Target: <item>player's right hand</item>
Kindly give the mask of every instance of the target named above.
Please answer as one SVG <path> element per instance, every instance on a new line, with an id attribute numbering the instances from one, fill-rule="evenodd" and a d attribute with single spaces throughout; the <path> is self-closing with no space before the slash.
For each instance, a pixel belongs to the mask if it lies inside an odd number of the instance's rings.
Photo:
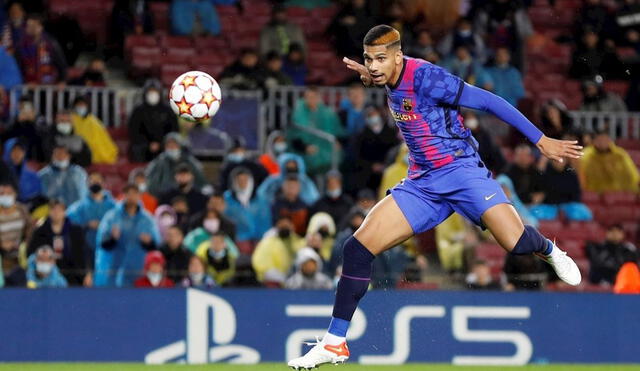
<path id="1" fill-rule="evenodd" d="M 360 74 L 360 78 L 365 86 L 371 86 L 373 81 L 366 67 L 363 65 L 344 56 L 343 61 L 346 65 L 347 68 L 355 71 Z"/>

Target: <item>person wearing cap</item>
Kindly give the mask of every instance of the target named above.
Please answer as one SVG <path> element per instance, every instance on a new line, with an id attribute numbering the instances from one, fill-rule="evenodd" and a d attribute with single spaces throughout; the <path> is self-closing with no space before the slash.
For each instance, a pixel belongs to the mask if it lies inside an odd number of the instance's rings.
<path id="1" fill-rule="evenodd" d="M 343 185 L 342 176 L 339 171 L 333 170 L 326 173 L 325 194 L 310 208 L 310 214 L 313 215 L 319 212 L 324 212 L 328 213 L 336 224 L 346 215 L 354 204 L 353 199 L 343 191 Z"/>
<path id="2" fill-rule="evenodd" d="M 323 273 L 322 272 L 323 265 L 322 260 L 315 250 L 309 247 L 304 247 L 298 251 L 295 262 L 296 268 L 296 272 L 285 281 L 285 288 L 295 290 L 304 289 L 323 290 L 328 290 L 333 288 L 333 284 L 330 278 Z"/>
<path id="3" fill-rule="evenodd" d="M 613 92 L 606 92 L 603 85 L 604 79 L 598 75 L 591 79 L 584 80 L 582 84 L 583 102 L 579 109 L 580 111 L 595 112 L 626 112 L 627 110 L 626 104 L 620 96 Z"/>
<path id="4" fill-rule="evenodd" d="M 92 155 L 92 164 L 115 164 L 118 157 L 118 148 L 100 119 L 89 111 L 89 104 L 86 98 L 82 97 L 74 99 L 71 120 L 74 132 L 85 140 L 91 151 Z"/>
<path id="5" fill-rule="evenodd" d="M 242 137 L 238 137 L 233 140 L 233 145 L 225 156 L 222 165 L 219 177 L 220 181 L 219 186 L 220 190 L 224 192 L 228 189 L 231 180 L 229 176 L 234 169 L 238 167 L 244 167 L 250 171 L 256 185 L 260 185 L 268 175 L 267 171 L 259 164 L 254 159 L 249 157 L 244 138 Z"/>
<path id="6" fill-rule="evenodd" d="M 124 189 L 124 199 L 106 214 L 98 226 L 96 245 L 94 283 L 95 287 L 122 287 L 131 286 L 143 267 L 146 252 L 154 249 L 162 243 L 160 233 L 153 218 L 147 211 L 143 209 L 140 200 L 140 192 L 137 186 L 129 183 Z"/>
<path id="7" fill-rule="evenodd" d="M 190 168 L 194 178 L 194 187 L 199 190 L 203 190 L 203 188 L 208 183 L 203 173 L 202 164 L 183 147 L 183 141 L 178 133 L 173 132 L 166 135 L 164 139 L 164 151 L 159 155 L 146 167 L 145 172 L 147 179 L 147 190 L 156 197 L 160 197 L 161 194 L 177 186 L 175 179 L 176 168 L 181 164 L 185 164 Z"/>
<path id="8" fill-rule="evenodd" d="M 55 124 L 50 126 L 43 139 L 43 150 L 47 160 L 49 161 L 53 151 L 56 146 L 65 146 L 69 151 L 71 155 L 71 162 L 84 167 L 91 165 L 93 157 L 92 151 L 85 139 L 75 132 L 72 122 L 70 110 L 63 110 L 56 113 L 55 120 Z"/>
<path id="9" fill-rule="evenodd" d="M 24 203 L 28 203 L 42 194 L 42 185 L 37 173 L 30 168 L 26 161 L 27 145 L 24 141 L 13 138 L 6 141 L 4 145 L 4 153 L 3 158 L 8 167 L 9 171 L 16 180 L 18 185 L 18 201 Z"/>
<path id="10" fill-rule="evenodd" d="M 61 199 L 66 205 L 70 205 L 86 196 L 88 192 L 86 185 L 87 183 L 87 175 L 84 169 L 78 165 L 71 163 L 71 155 L 68 149 L 63 145 L 56 145 L 53 150 L 51 163 L 39 171 L 38 175 L 42 183 L 42 187 L 46 196 L 50 199 Z"/>
<path id="11" fill-rule="evenodd" d="M 28 212 L 22 204 L 16 201 L 17 196 L 17 192 L 15 184 L 11 183 L 0 184 L 0 255 L 2 258 L 2 270 L 5 276 L 5 284 L 8 286 L 25 286 L 24 272 L 19 265 L 19 250 L 21 245 L 30 239 L 32 228 L 32 223 Z"/>
<path id="12" fill-rule="evenodd" d="M 143 89 L 144 101 L 134 108 L 128 120 L 128 128 L 130 148 L 130 160 L 134 162 L 147 162 L 152 160 L 160 154 L 163 150 L 163 138 L 169 133 L 179 131 L 178 122 L 176 116 L 166 102 L 162 97 L 162 84 L 156 79 L 150 79 L 145 82 Z"/>
<path id="13" fill-rule="evenodd" d="M 176 172 L 174 177 L 176 186 L 161 194 L 158 200 L 161 205 L 169 205 L 173 199 L 178 196 L 182 196 L 186 199 L 188 207 L 188 213 L 185 217 L 189 218 L 205 209 L 208 199 L 200 190 L 194 187 L 194 176 L 189 166 L 183 163 L 178 165 L 176 168 Z"/>
<path id="14" fill-rule="evenodd" d="M 151 251 L 146 254 L 144 261 L 144 275 L 140 277 L 134 282 L 134 286 L 140 288 L 170 288 L 175 286 L 174 281 L 167 277 L 165 270 L 166 262 L 162 253 L 158 251 Z"/>
<path id="15" fill-rule="evenodd" d="M 68 286 L 67 280 L 65 278 L 60 272 L 56 264 L 55 251 L 48 245 L 42 245 L 32 254 L 28 258 L 26 275 L 27 279 L 27 287 L 32 289 L 39 288 L 63 288 Z"/>

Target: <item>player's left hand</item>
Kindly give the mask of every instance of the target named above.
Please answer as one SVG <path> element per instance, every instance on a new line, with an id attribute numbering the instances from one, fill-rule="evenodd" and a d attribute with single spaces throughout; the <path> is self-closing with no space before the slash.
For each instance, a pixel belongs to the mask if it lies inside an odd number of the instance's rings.
<path id="1" fill-rule="evenodd" d="M 565 157 L 570 158 L 578 158 L 582 157 L 583 153 L 582 151 L 583 147 L 577 144 L 578 141 L 559 140 L 547 137 L 548 136 L 543 135 L 536 145 L 544 156 L 562 163 Z"/>

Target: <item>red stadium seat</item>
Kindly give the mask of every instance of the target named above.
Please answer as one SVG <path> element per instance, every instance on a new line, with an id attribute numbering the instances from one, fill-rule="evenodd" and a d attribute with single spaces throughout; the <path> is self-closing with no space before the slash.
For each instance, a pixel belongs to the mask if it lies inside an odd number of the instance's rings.
<path id="1" fill-rule="evenodd" d="M 174 48 L 166 50 L 166 54 L 161 55 L 161 64 L 187 64 L 191 63 L 192 58 L 196 55 L 195 49 L 191 48 Z"/>
<path id="2" fill-rule="evenodd" d="M 125 41 L 125 50 L 129 50 L 135 47 L 158 47 L 158 41 L 156 37 L 151 35 L 128 35 Z"/>
<path id="3" fill-rule="evenodd" d="M 216 50 L 220 49 L 224 51 L 228 46 L 226 38 L 220 37 L 198 37 L 194 39 L 194 45 L 196 49 L 200 51 L 211 50 Z"/>
<path id="4" fill-rule="evenodd" d="M 617 145 L 626 149 L 627 150 L 640 150 L 640 140 L 638 139 L 619 139 L 615 141 Z"/>
<path id="5" fill-rule="evenodd" d="M 184 49 L 193 47 L 193 43 L 191 38 L 186 36 L 172 36 L 166 35 L 160 38 L 161 45 L 166 48 L 182 48 Z"/>
<path id="6" fill-rule="evenodd" d="M 603 194 L 603 200 L 606 205 L 627 205 L 636 203 L 638 198 L 635 193 L 620 191 L 622 192 L 607 192 Z"/>
<path id="7" fill-rule="evenodd" d="M 601 196 L 598 192 L 583 191 L 582 196 L 582 202 L 589 204 L 596 204 L 601 202 Z"/>
<path id="8" fill-rule="evenodd" d="M 636 166 L 640 167 L 640 150 L 629 150 L 628 152 L 631 158 Z"/>

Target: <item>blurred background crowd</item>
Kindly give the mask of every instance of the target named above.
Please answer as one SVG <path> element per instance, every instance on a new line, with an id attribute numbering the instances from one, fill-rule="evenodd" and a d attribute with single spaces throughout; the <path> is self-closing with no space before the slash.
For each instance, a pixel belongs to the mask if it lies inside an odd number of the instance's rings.
<path id="1" fill-rule="evenodd" d="M 626 290 L 628 281 L 640 281 L 637 271 L 640 212 L 640 139 L 620 138 L 608 125 L 585 126 L 574 119 L 573 111 L 612 114 L 639 111 L 640 0 L 458 0 L 454 1 L 204 0 L 82 0 L 1 1 L 0 13 L 0 136 L 3 156 L 0 165 L 0 285 L 8 287 L 123 286 L 152 287 L 263 287 L 297 289 L 332 289 L 340 276 L 342 243 L 357 229 L 376 202 L 407 174 L 407 151 L 385 107 L 375 100 L 341 62 L 342 55 L 361 60 L 363 35 L 375 24 L 386 23 L 401 31 L 404 54 L 439 64 L 469 83 L 494 92 L 522 110 L 549 137 L 579 140 L 586 147 L 584 159 L 559 163 L 547 161 L 520 135 L 479 112 L 463 111 L 464 122 L 480 143 L 480 156 L 502 186 L 525 222 L 535 226 L 575 257 L 586 279 L 579 291 Z M 567 290 L 542 261 L 532 256 L 507 256 L 490 236 L 455 213 L 434 230 L 415 237 L 376 258 L 372 287 L 418 289 Z M 249 149 L 244 137 L 231 137 L 222 158 L 197 158 L 191 150 L 193 124 L 178 121 L 166 102 L 166 89 L 177 75 L 194 68 L 210 73 L 227 89 L 257 91 L 265 98 L 275 87 L 301 86 L 304 94 L 290 103 L 290 124 L 275 122 L 259 152 Z M 140 103 L 133 108 L 124 127 L 112 128 L 102 122 L 91 99 L 80 94 L 55 112 L 52 123 L 42 117 L 43 101 L 31 93 L 10 98 L 10 90 L 19 87 L 140 87 Z M 323 86 L 349 86 L 336 106 L 326 103 Z M 308 128 L 332 135 L 338 142 L 334 148 Z"/>

